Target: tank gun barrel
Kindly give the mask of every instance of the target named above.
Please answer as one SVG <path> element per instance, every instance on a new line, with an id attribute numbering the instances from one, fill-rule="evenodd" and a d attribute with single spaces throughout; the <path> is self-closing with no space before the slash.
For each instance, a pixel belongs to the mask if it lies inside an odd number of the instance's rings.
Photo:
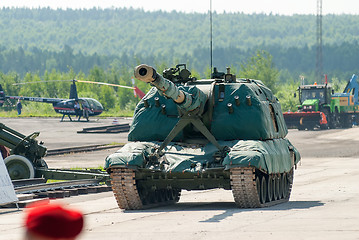
<path id="1" fill-rule="evenodd" d="M 154 86 L 158 89 L 160 93 L 167 97 L 172 99 L 176 103 L 177 103 L 179 107 L 185 111 L 191 111 L 196 109 L 204 105 L 205 101 L 207 100 L 207 96 L 202 91 L 195 87 L 192 87 L 192 89 L 187 89 L 187 90 L 182 87 L 177 86 L 171 81 L 158 74 L 155 69 L 150 66 L 142 64 L 135 68 L 134 72 L 135 78 L 139 80 L 144 82 L 149 83 Z"/>
<path id="2" fill-rule="evenodd" d="M 156 72 L 156 70 L 150 66 L 143 64 L 138 66 L 135 69 L 135 78 L 136 78 L 141 81 L 152 84 L 154 86 L 162 93 L 166 96 L 172 99 L 177 103 L 183 103 L 185 99 L 185 95 L 183 91 L 180 91 L 176 85 L 172 82 L 167 79 L 164 78 Z"/>

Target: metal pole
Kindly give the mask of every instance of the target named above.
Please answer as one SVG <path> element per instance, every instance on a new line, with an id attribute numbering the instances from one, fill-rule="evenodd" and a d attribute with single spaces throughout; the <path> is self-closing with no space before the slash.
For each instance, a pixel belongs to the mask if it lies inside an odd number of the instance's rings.
<path id="1" fill-rule="evenodd" d="M 323 64 L 322 45 L 322 0 L 317 0 L 317 24 L 317 34 L 316 38 L 317 42 L 316 64 L 316 80 L 318 83 L 322 83 L 323 68 Z"/>
<path id="2" fill-rule="evenodd" d="M 212 75 L 213 65 L 213 42 L 212 38 L 213 40 L 212 29 L 212 0 L 210 0 L 210 72 Z"/>

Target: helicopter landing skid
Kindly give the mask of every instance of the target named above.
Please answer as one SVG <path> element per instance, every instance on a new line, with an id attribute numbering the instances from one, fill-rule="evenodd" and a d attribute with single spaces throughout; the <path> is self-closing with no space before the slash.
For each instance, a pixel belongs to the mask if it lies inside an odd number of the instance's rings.
<path id="1" fill-rule="evenodd" d="M 70 115 L 68 114 L 63 114 L 63 115 L 60 121 L 63 122 L 64 117 L 67 115 L 69 118 L 71 122 L 72 120 L 72 119 Z"/>
<path id="2" fill-rule="evenodd" d="M 69 119 L 72 123 L 73 121 L 70 115 L 68 114 L 63 114 L 62 118 L 61 118 L 60 122 L 63 122 L 64 121 L 64 117 L 67 116 L 68 116 Z M 89 122 L 89 118 L 88 117 L 84 117 L 86 122 Z M 77 123 L 78 122 L 82 121 L 80 120 L 82 116 L 81 116 L 77 119 Z"/>

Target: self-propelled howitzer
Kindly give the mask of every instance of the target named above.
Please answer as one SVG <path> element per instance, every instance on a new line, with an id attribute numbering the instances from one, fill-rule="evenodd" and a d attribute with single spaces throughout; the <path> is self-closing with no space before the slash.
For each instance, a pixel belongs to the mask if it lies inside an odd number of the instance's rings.
<path id="1" fill-rule="evenodd" d="M 300 154 L 286 138 L 287 130 L 278 100 L 260 80 L 238 79 L 227 68 L 227 73 L 214 72 L 213 79 L 199 80 L 190 77 L 190 72 L 185 68 L 180 70 L 180 65 L 164 71 L 165 78 L 157 73 L 153 68 L 146 65 L 141 65 L 135 68 L 135 77 L 154 86 L 137 105 L 128 138 L 130 142 L 117 152 L 107 157 L 105 167 L 111 175 L 114 194 L 121 209 L 138 209 L 159 204 L 175 202 L 179 200 L 181 189 L 198 190 L 220 188 L 232 190 L 236 204 L 243 208 L 268 206 L 288 201 L 292 186 L 294 166 L 300 161 Z"/>

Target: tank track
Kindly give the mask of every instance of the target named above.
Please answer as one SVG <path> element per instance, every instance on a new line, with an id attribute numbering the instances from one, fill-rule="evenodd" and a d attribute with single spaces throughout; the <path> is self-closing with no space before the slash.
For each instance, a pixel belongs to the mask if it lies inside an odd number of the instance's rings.
<path id="1" fill-rule="evenodd" d="M 110 174 L 113 192 L 119 207 L 120 208 L 126 210 L 135 210 L 149 208 L 166 205 L 173 204 L 179 201 L 180 195 L 180 190 L 176 189 L 162 189 L 150 191 L 141 188 L 138 184 L 135 179 L 135 171 L 131 169 L 123 168 L 112 168 Z"/>
<path id="2" fill-rule="evenodd" d="M 254 208 L 267 207 L 282 203 L 289 201 L 293 180 L 293 168 L 289 173 L 285 173 L 274 175 L 268 175 L 258 171 L 251 167 L 243 167 L 239 168 L 234 168 L 230 170 L 231 174 L 231 181 L 232 193 L 234 197 L 236 203 L 238 207 L 243 208 Z"/>
<path id="3" fill-rule="evenodd" d="M 289 173 L 285 173 L 274 175 L 268 175 L 258 171 L 251 167 L 242 167 L 240 168 L 234 168 L 230 170 L 230 177 L 232 192 L 236 205 L 241 208 L 254 208 L 267 207 L 286 202 L 289 200 L 293 181 L 293 169 Z M 172 204 L 179 201 L 180 193 L 180 189 L 162 189 L 151 191 L 141 188 L 135 180 L 135 170 L 124 168 L 112 168 L 110 174 L 113 192 L 119 207 L 125 210 L 134 210 L 143 209 Z"/>

